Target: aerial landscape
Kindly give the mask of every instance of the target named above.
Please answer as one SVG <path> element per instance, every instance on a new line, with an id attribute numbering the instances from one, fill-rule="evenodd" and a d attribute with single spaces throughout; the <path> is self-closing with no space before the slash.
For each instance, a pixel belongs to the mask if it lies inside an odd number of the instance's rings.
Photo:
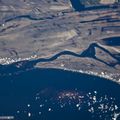
<path id="1" fill-rule="evenodd" d="M 120 43 L 120 0 L 0 0 L 0 120 L 69 120 L 120 120 Z"/>

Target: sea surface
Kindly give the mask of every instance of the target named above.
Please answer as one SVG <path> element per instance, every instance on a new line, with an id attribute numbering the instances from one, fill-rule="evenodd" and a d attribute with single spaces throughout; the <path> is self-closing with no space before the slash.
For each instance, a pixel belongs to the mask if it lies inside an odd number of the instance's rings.
<path id="1" fill-rule="evenodd" d="M 116 83 L 106 79 L 85 74 L 56 69 L 39 69 L 35 68 L 30 70 L 19 73 L 16 72 L 14 75 L 10 74 L 2 75 L 0 77 L 0 116 L 12 116 L 16 120 L 119 120 L 120 118 L 119 113 L 120 115 L 120 96 L 119 92 L 120 90 L 120 86 Z M 11 70 L 16 71 L 16 69 L 14 68 Z"/>

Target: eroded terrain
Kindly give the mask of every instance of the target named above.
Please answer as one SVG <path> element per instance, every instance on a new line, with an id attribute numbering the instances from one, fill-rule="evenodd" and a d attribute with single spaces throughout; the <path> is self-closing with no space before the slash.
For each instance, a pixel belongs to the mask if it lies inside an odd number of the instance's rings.
<path id="1" fill-rule="evenodd" d="M 107 1 L 99 0 L 93 3 L 92 0 L 80 1 L 75 0 L 76 4 L 78 2 L 77 7 L 73 0 L 39 0 L 18 0 L 14 0 L 10 1 L 6 0 L 1 0 L 0 3 L 0 59 L 1 67 L 9 64 L 11 65 L 15 63 L 15 67 L 19 69 L 23 67 L 26 63 L 26 60 L 29 60 L 29 63 L 34 62 L 33 66 L 47 68 L 58 68 L 72 70 L 104 77 L 115 81 L 120 82 L 120 21 L 120 9 L 119 2 L 115 0 L 109 3 L 109 0 Z M 0 74 L 3 74 L 2 70 Z M 27 68 L 28 63 L 25 67 Z"/>

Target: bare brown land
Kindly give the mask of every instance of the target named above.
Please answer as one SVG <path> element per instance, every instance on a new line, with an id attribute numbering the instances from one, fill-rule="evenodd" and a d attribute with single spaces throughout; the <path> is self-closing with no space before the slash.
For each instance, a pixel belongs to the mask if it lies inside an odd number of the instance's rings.
<path id="1" fill-rule="evenodd" d="M 78 71 L 96 75 L 104 77 L 120 82 L 120 44 L 117 39 L 117 44 L 113 45 L 109 44 L 105 41 L 107 37 L 108 38 L 116 37 L 119 38 L 120 36 L 120 17 L 119 15 L 120 11 L 120 7 L 105 9 L 99 9 L 89 10 L 77 12 L 73 9 L 70 2 L 64 2 L 61 0 L 58 2 L 49 2 L 44 0 L 39 2 L 31 2 L 26 0 L 17 2 L 20 4 L 15 5 L 12 3 L 0 3 L 0 24 L 1 22 L 0 31 L 0 62 L 2 65 L 6 64 L 10 64 L 17 61 L 26 60 L 33 60 L 43 58 L 49 58 L 63 51 L 70 51 L 75 53 L 80 54 L 84 53 L 83 57 L 79 57 L 70 55 L 61 55 L 56 59 L 50 62 L 46 62 L 38 63 L 35 67 L 46 68 L 58 68 Z"/>

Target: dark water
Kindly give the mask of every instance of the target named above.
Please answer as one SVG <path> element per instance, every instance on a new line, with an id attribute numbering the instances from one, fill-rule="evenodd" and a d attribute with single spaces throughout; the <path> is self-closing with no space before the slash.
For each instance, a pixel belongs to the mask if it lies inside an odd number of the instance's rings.
<path id="1" fill-rule="evenodd" d="M 106 45 L 113 46 L 120 46 L 120 37 L 113 37 L 109 38 L 103 39 L 103 41 Z"/>
<path id="2" fill-rule="evenodd" d="M 76 10 L 74 11 L 81 11 L 86 10 L 90 10 L 103 9 L 113 8 L 113 9 L 117 8 L 117 5 L 109 6 L 111 5 L 101 5 L 97 6 L 85 7 L 85 5 L 84 5 L 79 1 L 81 0 L 70 0 L 73 8 Z"/>
<path id="3" fill-rule="evenodd" d="M 85 9 L 85 6 L 81 4 L 82 3 L 78 0 L 70 0 L 73 7 L 76 11 L 80 11 Z"/>
<path id="4" fill-rule="evenodd" d="M 0 116 L 14 116 L 15 120 L 29 120 L 27 119 L 34 120 L 106 120 L 112 120 L 120 111 L 120 97 L 119 90 L 120 92 L 120 87 L 119 85 L 115 83 L 105 79 L 84 74 L 77 73 L 75 72 L 71 72 L 55 69 L 32 69 L 34 70 L 24 72 L 22 73 L 12 75 L 0 76 Z"/>

